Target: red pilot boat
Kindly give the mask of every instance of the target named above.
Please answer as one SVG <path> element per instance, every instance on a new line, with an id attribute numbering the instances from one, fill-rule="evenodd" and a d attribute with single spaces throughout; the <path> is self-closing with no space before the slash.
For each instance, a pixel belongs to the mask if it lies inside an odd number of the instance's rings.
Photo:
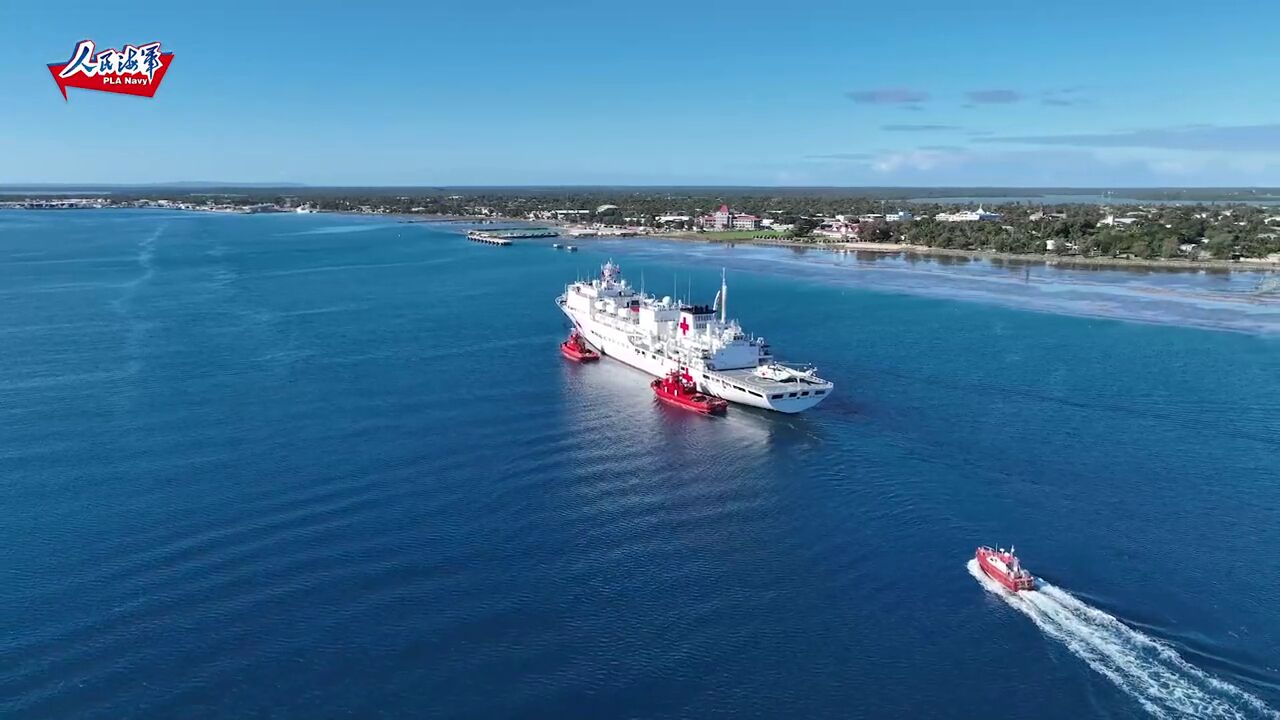
<path id="1" fill-rule="evenodd" d="M 728 404 L 725 400 L 707 395 L 698 390 L 689 376 L 676 370 L 651 382 L 651 387 L 658 398 L 668 404 L 706 414 L 717 414 L 725 412 Z"/>
<path id="2" fill-rule="evenodd" d="M 982 546 L 977 549 L 975 557 L 980 567 L 986 575 L 997 581 L 1007 589 L 1013 592 L 1025 590 L 1033 590 L 1035 586 L 1033 577 L 1030 572 L 1022 568 L 1012 546 L 1008 551 Z"/>
<path id="3" fill-rule="evenodd" d="M 575 329 L 564 342 L 560 344 L 561 353 L 567 358 L 576 362 L 589 362 L 599 360 L 600 354 L 588 346 L 576 329 Z"/>

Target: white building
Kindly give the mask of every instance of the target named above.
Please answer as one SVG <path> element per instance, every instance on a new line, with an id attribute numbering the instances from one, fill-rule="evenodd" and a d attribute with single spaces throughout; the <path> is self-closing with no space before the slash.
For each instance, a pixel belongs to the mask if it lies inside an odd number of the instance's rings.
<path id="1" fill-rule="evenodd" d="M 935 215 L 935 219 L 942 222 L 963 222 L 986 221 L 997 221 L 1001 219 L 1001 214 L 985 211 L 981 206 L 976 210 L 967 210 L 954 213 L 939 213 Z"/>
<path id="2" fill-rule="evenodd" d="M 1066 213 L 1062 212 L 1045 212 L 1042 210 L 1029 215 L 1028 220 L 1033 222 L 1043 220 L 1058 220 L 1066 218 Z"/>
<path id="3" fill-rule="evenodd" d="M 1097 226 L 1126 226 L 1138 222 L 1141 218 L 1131 217 L 1117 217 L 1112 214 L 1110 214 L 1098 222 Z"/>

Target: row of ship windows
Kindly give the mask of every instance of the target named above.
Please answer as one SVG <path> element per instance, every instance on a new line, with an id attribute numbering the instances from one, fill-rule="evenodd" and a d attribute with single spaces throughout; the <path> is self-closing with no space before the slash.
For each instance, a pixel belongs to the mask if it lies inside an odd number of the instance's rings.
<path id="1" fill-rule="evenodd" d="M 757 392 L 748 390 L 742 387 L 724 382 L 723 380 L 710 378 L 708 375 L 704 374 L 703 379 L 709 383 L 718 383 L 718 384 L 726 387 L 730 387 L 741 392 L 745 392 L 756 397 L 763 398 L 764 396 Z"/>
<path id="2" fill-rule="evenodd" d="M 634 354 L 645 356 L 652 359 L 658 359 L 658 356 L 652 353 L 651 353 L 633 348 L 630 348 Z"/>
<path id="3" fill-rule="evenodd" d="M 791 398 L 802 397 L 808 397 L 811 393 L 808 391 L 802 391 L 801 393 L 793 392 L 785 394 L 785 397 Z M 825 394 L 827 390 L 816 390 L 811 392 L 815 396 L 820 396 Z M 778 400 L 784 398 L 784 394 L 775 394 L 770 396 L 770 399 Z"/>

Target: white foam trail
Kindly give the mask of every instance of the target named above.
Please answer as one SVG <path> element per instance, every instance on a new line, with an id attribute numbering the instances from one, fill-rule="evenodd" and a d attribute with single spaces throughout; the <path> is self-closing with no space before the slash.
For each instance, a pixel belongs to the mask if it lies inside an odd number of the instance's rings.
<path id="1" fill-rule="evenodd" d="M 967 562 L 968 570 L 986 589 L 1029 617 L 1045 634 L 1062 643 L 1074 654 L 1137 701 L 1153 716 L 1161 718 L 1216 718 L 1231 719 L 1280 718 L 1280 714 L 1272 710 L 1258 698 L 1235 686 L 1211 676 L 1187 662 L 1169 645 L 1127 626 L 1114 617 L 1039 579 L 1035 591 L 1011 593 L 983 573 L 974 558 Z"/>

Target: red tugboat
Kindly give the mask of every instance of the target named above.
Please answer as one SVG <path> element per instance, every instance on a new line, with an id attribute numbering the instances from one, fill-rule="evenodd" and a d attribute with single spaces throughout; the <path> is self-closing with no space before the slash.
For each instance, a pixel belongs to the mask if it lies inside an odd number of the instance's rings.
<path id="1" fill-rule="evenodd" d="M 589 362 L 599 360 L 600 354 L 588 346 L 576 329 L 570 333 L 568 338 L 560 344 L 561 353 L 567 358 L 576 362 Z"/>
<path id="2" fill-rule="evenodd" d="M 717 414 L 725 412 L 728 404 L 725 400 L 707 395 L 698 390 L 690 377 L 676 369 L 666 376 L 651 381 L 651 387 L 658 398 L 668 404 L 706 414 Z"/>
<path id="3" fill-rule="evenodd" d="M 986 575 L 994 579 L 1010 591 L 1015 592 L 1026 590 L 1033 590 L 1035 586 L 1034 579 L 1030 572 L 1022 568 L 1012 546 L 1008 551 L 982 546 L 977 549 L 975 557 L 980 567 Z"/>

